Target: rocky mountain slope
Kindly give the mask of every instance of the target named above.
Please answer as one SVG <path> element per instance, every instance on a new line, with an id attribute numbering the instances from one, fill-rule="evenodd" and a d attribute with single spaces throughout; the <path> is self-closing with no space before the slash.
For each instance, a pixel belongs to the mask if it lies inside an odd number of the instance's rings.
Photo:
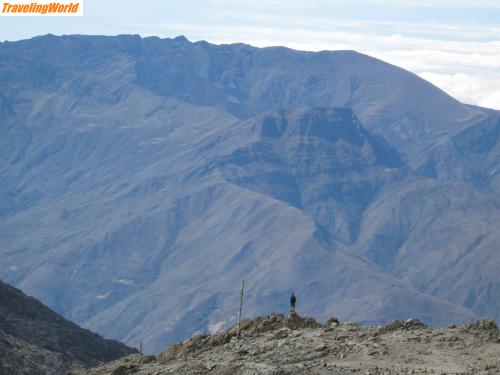
<path id="1" fill-rule="evenodd" d="M 494 112 L 484 119 L 479 120 L 472 125 L 453 135 L 437 141 L 420 155 L 414 158 L 413 162 L 418 170 L 431 177 L 443 180 L 464 182 L 478 189 L 496 192 L 500 191 L 500 177 L 498 171 L 500 155 L 499 137 L 500 133 L 500 114 Z"/>
<path id="2" fill-rule="evenodd" d="M 360 326 L 354 323 L 339 324 L 335 318 L 330 319 L 323 327 L 312 319 L 295 316 L 271 315 L 265 318 L 243 321 L 241 337 L 237 340 L 235 326 L 226 332 L 214 335 L 198 335 L 179 344 L 171 345 L 158 356 L 130 356 L 100 367 L 78 373 L 82 375 L 134 374 L 142 375 L 187 374 L 336 374 L 443 374 L 496 374 L 500 372 L 500 337 L 496 324 L 490 320 L 484 319 L 462 325 L 433 330 L 417 320 L 395 321 L 383 326 Z"/>
<path id="3" fill-rule="evenodd" d="M 436 327 L 488 315 L 499 320 L 499 243 L 500 201 L 496 190 L 498 166 L 495 111 L 464 105 L 416 76 L 378 60 L 352 51 L 309 53 L 280 48 L 256 48 L 241 44 L 216 46 L 205 42 L 191 43 L 182 37 L 173 39 L 50 35 L 0 46 L 0 277 L 38 298 L 65 317 L 105 335 L 137 347 L 142 336 L 146 352 L 156 352 L 199 331 L 216 331 L 234 324 L 240 280 L 247 280 L 248 315 L 256 316 L 284 310 L 291 289 L 298 293 L 301 311 L 324 322 L 332 311 L 342 319 L 374 324 L 414 316 Z"/>
<path id="4" fill-rule="evenodd" d="M 4 375 L 21 374 L 63 374 L 70 369 L 95 366 L 101 362 L 107 362 L 138 351 L 115 341 L 107 340 L 64 319 L 33 298 L 28 297 L 18 290 L 0 281 L 0 374 Z"/>

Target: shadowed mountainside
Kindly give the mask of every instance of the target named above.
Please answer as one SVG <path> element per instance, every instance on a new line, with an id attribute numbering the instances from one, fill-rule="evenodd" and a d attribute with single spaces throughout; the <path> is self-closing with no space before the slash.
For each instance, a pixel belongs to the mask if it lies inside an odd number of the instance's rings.
<path id="1" fill-rule="evenodd" d="M 115 341 L 107 340 L 64 319 L 33 298 L 28 297 L 18 290 L 0 281 L 0 374 L 65 374 L 69 369 L 95 366 L 101 362 L 107 362 L 128 355 L 136 353 L 138 351 Z"/>

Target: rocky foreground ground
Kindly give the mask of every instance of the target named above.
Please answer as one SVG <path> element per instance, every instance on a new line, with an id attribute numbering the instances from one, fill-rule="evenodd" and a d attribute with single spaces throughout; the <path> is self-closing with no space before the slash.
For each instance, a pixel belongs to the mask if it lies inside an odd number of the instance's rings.
<path id="1" fill-rule="evenodd" d="M 235 326 L 224 333 L 212 335 L 198 335 L 181 343 L 169 346 L 158 356 L 132 355 L 96 368 L 77 373 L 81 375 L 121 375 L 130 374 L 151 375 L 174 374 L 356 374 L 496 374 L 500 374 L 500 335 L 496 323 L 488 319 L 483 319 L 460 326 L 453 326 L 441 329 L 432 329 L 417 320 L 396 321 L 384 326 L 361 326 L 354 323 L 340 324 L 334 317 L 324 325 L 317 324 L 314 319 L 295 316 L 272 315 L 267 317 L 243 321 L 241 337 L 237 339 Z"/>

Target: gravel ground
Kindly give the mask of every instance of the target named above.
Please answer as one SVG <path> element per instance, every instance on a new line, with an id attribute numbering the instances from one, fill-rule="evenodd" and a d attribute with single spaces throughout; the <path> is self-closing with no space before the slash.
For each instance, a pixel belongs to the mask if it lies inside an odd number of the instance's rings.
<path id="1" fill-rule="evenodd" d="M 134 355 L 77 374 L 81 375 L 128 374 L 152 375 L 175 374 L 372 374 L 500 374 L 500 335 L 496 325 L 492 320 L 484 319 L 461 326 L 438 329 L 430 329 L 417 320 L 396 321 L 382 327 L 362 326 L 353 323 L 339 324 L 334 318 L 324 325 L 317 324 L 313 319 L 294 316 L 271 315 L 267 317 L 244 322 L 241 338 L 237 341 L 235 327 L 221 334 L 196 336 L 179 344 L 171 345 L 157 357 Z"/>

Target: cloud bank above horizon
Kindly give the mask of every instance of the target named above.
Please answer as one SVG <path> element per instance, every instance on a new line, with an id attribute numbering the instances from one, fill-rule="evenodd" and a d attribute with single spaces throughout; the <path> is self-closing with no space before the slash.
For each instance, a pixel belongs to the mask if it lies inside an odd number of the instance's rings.
<path id="1" fill-rule="evenodd" d="M 368 54 L 413 72 L 431 82 L 462 102 L 500 109 L 500 2 L 495 0 L 442 0 L 438 2 L 427 0 L 361 0 L 354 5 L 348 0 L 311 0 L 307 2 L 295 0 L 257 0 L 251 3 L 240 0 L 199 0 L 171 1 L 151 0 L 146 3 L 133 0 L 109 0 L 104 3 L 97 0 L 85 0 L 84 16 L 76 18 L 55 17 L 51 19 L 39 17 L 4 18 L 0 26 L 1 36 L 9 41 L 44 34 L 138 34 L 145 36 L 175 37 L 182 34 L 192 41 L 203 40 L 218 44 L 241 42 L 261 47 L 281 45 L 296 49 L 311 51 L 349 49 Z"/>

